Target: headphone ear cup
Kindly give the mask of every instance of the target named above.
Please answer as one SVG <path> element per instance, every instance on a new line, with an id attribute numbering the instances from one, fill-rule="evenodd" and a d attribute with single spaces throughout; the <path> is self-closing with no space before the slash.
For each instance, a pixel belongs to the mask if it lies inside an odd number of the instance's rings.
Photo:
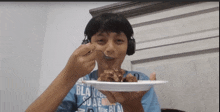
<path id="1" fill-rule="evenodd" d="M 130 39 L 128 42 L 128 46 L 127 53 L 125 54 L 129 55 L 133 55 L 135 53 L 136 45 L 135 39 Z"/>

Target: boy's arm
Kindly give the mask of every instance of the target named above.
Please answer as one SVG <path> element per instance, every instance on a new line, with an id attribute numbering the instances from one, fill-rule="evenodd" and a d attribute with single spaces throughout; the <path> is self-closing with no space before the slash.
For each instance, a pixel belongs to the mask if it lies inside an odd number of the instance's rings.
<path id="1" fill-rule="evenodd" d="M 45 91 L 26 109 L 26 112 L 54 112 L 73 86 L 79 78 L 84 76 L 89 73 L 94 69 L 95 65 L 95 59 L 96 55 L 94 52 L 90 52 L 93 51 L 95 48 L 95 46 L 89 43 L 90 44 L 86 44 L 82 45 L 76 49 L 70 57 L 66 65 L 59 75 L 58 75 Z"/>
<path id="2" fill-rule="evenodd" d="M 64 98 L 68 93 L 73 86 L 79 78 L 76 77 L 74 78 L 69 77 L 71 73 L 68 69 L 64 68 L 61 72 L 50 85 L 33 103 L 27 108 L 25 112 L 54 112 L 60 104 Z"/>

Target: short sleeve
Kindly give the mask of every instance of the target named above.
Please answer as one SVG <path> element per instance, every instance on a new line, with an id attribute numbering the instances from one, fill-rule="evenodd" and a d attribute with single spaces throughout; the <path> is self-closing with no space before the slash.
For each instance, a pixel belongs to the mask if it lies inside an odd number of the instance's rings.
<path id="1" fill-rule="evenodd" d="M 142 101 L 141 102 L 145 112 L 161 112 L 160 104 L 159 104 L 157 96 L 155 92 L 154 87 L 150 87 L 152 88 L 142 97 Z M 149 77 L 146 75 L 140 72 L 136 72 L 135 74 L 139 74 L 139 80 L 149 80 Z M 137 78 L 137 75 L 136 76 Z"/>
<path id="2" fill-rule="evenodd" d="M 76 99 L 76 94 L 75 96 L 76 91 L 76 87 L 74 84 L 74 86 L 69 92 L 66 97 L 65 97 L 61 103 L 58 107 L 56 111 L 57 112 L 75 112 L 77 110 Z"/>

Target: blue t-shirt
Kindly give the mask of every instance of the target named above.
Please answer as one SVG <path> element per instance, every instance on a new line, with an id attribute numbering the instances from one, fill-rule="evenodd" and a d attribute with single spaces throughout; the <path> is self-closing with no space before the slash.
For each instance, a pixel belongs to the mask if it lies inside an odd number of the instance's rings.
<path id="1" fill-rule="evenodd" d="M 123 112 L 123 109 L 120 103 L 117 103 L 113 104 L 109 103 L 105 95 L 103 94 L 93 87 L 85 84 L 80 83 L 76 83 L 63 100 L 61 104 L 58 107 L 56 112 L 73 112 L 77 111 L 84 112 Z M 160 106 L 156 95 L 153 87 L 142 97 L 142 101 L 141 102 L 144 109 L 144 112 L 161 112 Z M 138 80 L 149 80 L 149 77 L 144 74 L 140 72 L 132 71 L 125 71 L 124 77 L 125 77 L 130 73 L 134 76 L 136 76 Z M 98 78 L 98 74 L 97 70 L 96 70 L 82 78 L 84 79 L 82 80 L 97 80 Z"/>

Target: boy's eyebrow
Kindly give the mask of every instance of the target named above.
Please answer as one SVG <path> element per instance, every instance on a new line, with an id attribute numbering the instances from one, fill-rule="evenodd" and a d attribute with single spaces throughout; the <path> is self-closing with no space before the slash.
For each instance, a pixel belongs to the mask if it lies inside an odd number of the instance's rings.
<path id="1" fill-rule="evenodd" d="M 100 32 L 96 35 L 98 36 L 102 36 L 109 35 L 109 33 L 107 32 Z M 122 32 L 119 32 L 115 35 L 120 36 Z"/>
<path id="2" fill-rule="evenodd" d="M 99 35 L 97 36 L 104 36 L 105 33 L 108 34 L 105 32 L 101 32 L 97 34 Z"/>
<path id="3" fill-rule="evenodd" d="M 103 33 L 98 33 L 97 36 L 103 36 Z"/>

